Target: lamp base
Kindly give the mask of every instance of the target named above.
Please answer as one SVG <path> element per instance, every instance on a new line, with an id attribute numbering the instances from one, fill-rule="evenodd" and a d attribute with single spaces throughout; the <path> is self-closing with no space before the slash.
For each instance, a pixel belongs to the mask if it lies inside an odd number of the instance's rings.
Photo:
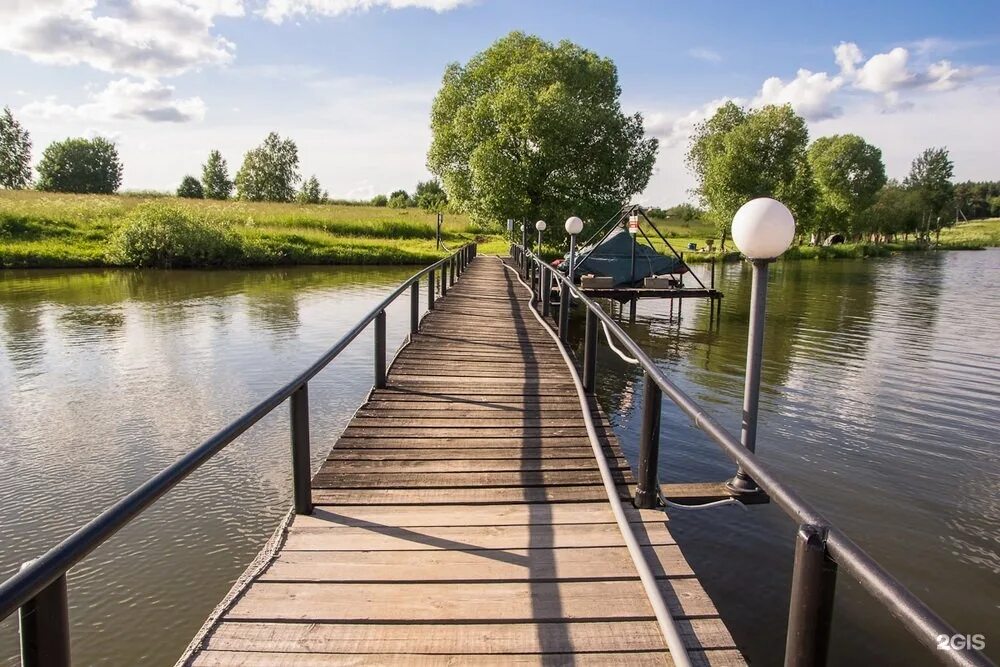
<path id="1" fill-rule="evenodd" d="M 741 469 L 733 478 L 726 482 L 726 487 L 731 493 L 736 494 L 755 493 L 760 491 L 755 481 L 747 475 Z"/>

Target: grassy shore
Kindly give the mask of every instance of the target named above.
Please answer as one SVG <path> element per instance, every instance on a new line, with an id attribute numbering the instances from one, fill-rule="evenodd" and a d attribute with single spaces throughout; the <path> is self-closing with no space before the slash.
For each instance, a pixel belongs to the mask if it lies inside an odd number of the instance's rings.
<path id="1" fill-rule="evenodd" d="M 198 228 L 187 246 L 214 245 L 212 253 L 195 251 L 192 260 L 173 262 L 174 266 L 196 265 L 225 266 L 315 264 L 425 264 L 445 256 L 447 250 L 435 248 L 435 215 L 415 209 L 398 209 L 342 204 L 308 205 L 178 199 L 173 197 L 135 195 L 121 196 L 72 195 L 23 191 L 0 191 L 0 268 L 31 267 L 81 267 L 142 265 L 120 247 L 129 228 L 144 209 L 180 211 L 186 220 Z M 710 222 L 656 220 L 657 228 L 689 263 L 740 259 L 730 244 L 728 253 L 687 250 L 690 242 L 702 249 L 715 234 Z M 784 255 L 785 260 L 877 257 L 927 248 L 913 242 L 889 244 L 845 244 L 827 247 L 795 246 Z M 443 232 L 444 245 L 452 249 L 476 239 L 482 254 L 505 254 L 509 246 L 505 237 L 476 227 L 465 215 L 446 214 Z M 942 232 L 938 249 L 972 249 L 1000 245 L 1000 219 L 965 223 Z M 660 252 L 667 249 L 650 228 L 645 230 Z M 554 240 L 559 237 L 554 225 L 548 235 Z M 169 224 L 152 229 L 157 233 Z M 135 233 L 129 239 L 136 245 Z"/>
<path id="2" fill-rule="evenodd" d="M 82 267 L 128 265 L 114 257 L 115 238 L 140 206 L 153 204 L 180 210 L 194 220 L 223 231 L 240 246 L 251 250 L 233 257 L 232 264 L 424 264 L 446 255 L 435 248 L 435 214 L 413 209 L 396 209 L 364 206 L 257 203 L 183 199 L 166 197 L 74 195 L 20 191 L 0 191 L 0 267 Z M 464 215 L 447 215 L 443 229 L 443 241 L 451 249 L 477 237 L 477 230 Z"/>

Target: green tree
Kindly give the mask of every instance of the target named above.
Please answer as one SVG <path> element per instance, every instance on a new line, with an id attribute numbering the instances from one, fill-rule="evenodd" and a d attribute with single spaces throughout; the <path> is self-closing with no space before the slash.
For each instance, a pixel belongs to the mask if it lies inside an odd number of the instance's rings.
<path id="1" fill-rule="evenodd" d="M 413 198 L 417 206 L 426 211 L 433 212 L 442 212 L 448 203 L 448 198 L 438 179 L 431 179 L 427 181 L 418 182 L 415 191 Z"/>
<path id="2" fill-rule="evenodd" d="M 954 196 L 954 187 L 951 181 L 955 169 L 947 148 L 927 148 L 911 163 L 911 170 L 903 184 L 917 192 L 923 208 L 923 221 L 925 237 L 932 224 L 939 235 L 943 220 L 947 225 L 951 220 L 951 212 L 945 208 L 952 203 Z"/>
<path id="3" fill-rule="evenodd" d="M 202 167 L 202 184 L 205 197 L 210 199 L 225 200 L 229 198 L 235 184 L 230 180 L 227 163 L 218 150 L 212 150 L 206 162 Z"/>
<path id="4" fill-rule="evenodd" d="M 378 194 L 373 197 L 371 201 L 371 205 L 375 207 L 386 207 L 388 203 L 388 197 L 383 194 Z"/>
<path id="5" fill-rule="evenodd" d="M 726 102 L 711 117 L 697 126 L 687 154 L 687 165 L 698 181 L 697 193 L 707 209 L 707 215 L 715 224 L 724 247 L 735 211 L 750 199 L 765 196 L 774 197 L 787 205 L 799 221 L 812 217 L 816 195 L 815 187 L 806 153 L 808 134 L 804 120 L 791 109 L 790 105 L 768 106 L 753 110 L 746 110 L 731 102 Z"/>
<path id="6" fill-rule="evenodd" d="M 322 190 L 319 182 L 315 175 L 314 175 L 304 181 L 302 187 L 297 196 L 297 202 L 304 204 L 319 204 L 326 200 L 326 193 Z"/>
<path id="7" fill-rule="evenodd" d="M 900 234 L 904 235 L 915 232 L 920 224 L 921 214 L 921 205 L 915 191 L 903 187 L 898 181 L 887 181 L 875 196 L 873 204 L 865 210 L 858 214 L 866 228 L 879 236 L 880 240 L 890 241 Z"/>
<path id="8" fill-rule="evenodd" d="M 398 190 L 391 193 L 388 199 L 388 206 L 392 208 L 406 208 L 412 203 L 408 194 L 405 190 Z"/>
<path id="9" fill-rule="evenodd" d="M 92 139 L 72 138 L 50 144 L 45 150 L 37 169 L 39 177 L 37 186 L 40 190 L 61 192 L 111 194 L 117 191 L 121 184 L 123 167 L 114 143 L 102 137 Z"/>
<path id="10" fill-rule="evenodd" d="M 814 217 L 813 229 L 821 237 L 824 232 L 838 229 L 820 226 L 829 223 L 831 218 L 839 219 L 841 223 L 840 229 L 849 232 L 856 237 L 867 231 L 866 220 L 860 214 L 875 202 L 879 192 L 887 182 L 881 150 L 853 134 L 823 136 L 811 144 L 807 153 L 810 166 L 818 188 L 819 203 L 823 214 Z"/>
<path id="11" fill-rule="evenodd" d="M 428 169 L 442 180 L 449 198 L 479 223 L 490 224 L 509 218 L 559 220 L 573 213 L 585 218 L 604 217 L 647 186 L 658 149 L 656 139 L 645 138 L 641 114 L 625 115 L 619 106 L 620 91 L 615 63 L 566 40 L 554 45 L 534 36 L 513 31 L 464 64 L 448 65 L 431 111 L 432 144 L 428 154 Z"/>
<path id="12" fill-rule="evenodd" d="M 13 189 L 23 189 L 29 186 L 31 177 L 31 168 L 30 164 L 32 143 L 29 134 L 13 116 L 9 108 L 5 106 L 3 112 L 0 116 L 0 188 Z"/>
<path id="13" fill-rule="evenodd" d="M 178 188 L 177 192 L 177 196 L 183 198 L 204 199 L 204 191 L 201 183 L 194 176 L 186 175 L 183 179 L 181 184 Z"/>
<path id="14" fill-rule="evenodd" d="M 238 198 L 244 200 L 259 201 L 291 202 L 296 196 L 296 185 L 301 179 L 298 170 L 298 157 L 296 144 L 290 139 L 283 139 L 275 132 L 271 132 L 260 146 L 249 151 L 245 154 L 243 163 L 236 176 L 235 182 Z"/>

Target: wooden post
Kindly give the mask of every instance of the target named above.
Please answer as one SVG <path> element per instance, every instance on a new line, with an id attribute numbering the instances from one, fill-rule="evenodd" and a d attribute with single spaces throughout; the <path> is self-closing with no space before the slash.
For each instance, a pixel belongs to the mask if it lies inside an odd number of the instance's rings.
<path id="1" fill-rule="evenodd" d="M 411 341 L 413 335 L 419 332 L 419 280 L 415 280 L 411 285 L 410 321 L 410 327 Z"/>
<path id="2" fill-rule="evenodd" d="M 638 474 L 634 504 L 639 509 L 651 509 L 657 507 L 659 491 L 657 470 L 660 433 L 662 393 L 659 387 L 648 373 L 644 373 L 642 408 L 642 420 Z"/>
<path id="3" fill-rule="evenodd" d="M 786 640 L 785 667 L 821 667 L 825 665 L 828 651 L 836 580 L 837 566 L 827 553 L 825 531 L 818 526 L 801 525 L 796 537 L 795 552 Z"/>
<path id="4" fill-rule="evenodd" d="M 428 290 L 427 294 L 428 310 L 434 310 L 435 292 L 435 272 L 433 269 L 428 272 Z"/>
<path id="5" fill-rule="evenodd" d="M 292 395 L 290 401 L 293 489 L 295 512 L 299 514 L 311 514 L 313 508 L 311 498 L 311 479 L 308 384 L 304 382 Z"/>
<path id="6" fill-rule="evenodd" d="M 23 667 L 69 667 L 71 659 L 67 583 L 64 574 L 51 583 L 33 598 L 21 607 L 19 611 L 21 644 L 21 663 Z"/>
<path id="7" fill-rule="evenodd" d="M 587 307 L 585 330 L 583 371 L 583 384 L 586 391 L 593 393 L 595 389 L 596 375 L 596 357 L 598 333 L 598 319 L 591 309 Z"/>
<path id="8" fill-rule="evenodd" d="M 374 323 L 374 389 L 380 389 L 386 387 L 386 314 L 383 309 L 376 316 Z"/>

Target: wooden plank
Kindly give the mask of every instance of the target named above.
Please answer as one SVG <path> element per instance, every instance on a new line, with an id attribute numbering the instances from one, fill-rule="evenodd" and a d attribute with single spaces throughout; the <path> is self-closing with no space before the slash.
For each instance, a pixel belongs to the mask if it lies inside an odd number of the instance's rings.
<path id="1" fill-rule="evenodd" d="M 607 652 L 542 655 L 511 654 L 503 655 L 484 654 L 440 655 L 412 654 L 378 654 L 376 663 L 385 666 L 405 665 L 411 667 L 424 667 L 453 666 L 457 664 L 474 664 L 482 667 L 514 665 L 518 667 L 569 664 L 579 667 L 644 667 L 648 666 L 667 667 L 674 664 L 665 652 Z M 284 667 L 307 667 L 326 666 L 332 663 L 342 666 L 372 665 L 372 656 L 366 655 L 299 653 L 277 653 L 210 650 L 202 652 L 196 656 L 191 664 L 197 667 L 273 667 L 277 665 Z M 701 652 L 692 657 L 692 662 L 698 667 L 705 665 L 724 667 L 745 664 L 735 650 Z"/>
<path id="2" fill-rule="evenodd" d="M 497 472 L 474 472 L 452 473 L 425 472 L 417 473 L 360 473 L 340 472 L 327 465 L 313 479 L 313 488 L 352 488 L 356 489 L 407 488 L 415 489 L 440 488 L 508 487 L 576 485 L 588 483 L 599 484 L 603 481 L 597 470 Z M 619 471 L 611 471 L 617 482 L 628 482 L 631 476 Z"/>
<path id="3" fill-rule="evenodd" d="M 597 501 L 608 501 L 603 485 L 575 485 L 562 487 L 504 487 L 492 489 L 484 488 L 414 489 L 371 489 L 361 493 L 353 489 L 313 489 L 313 502 L 317 505 L 441 505 L 458 504 L 465 505 L 476 504 L 485 505 L 517 503 L 571 503 Z M 632 492 L 622 489 L 620 497 L 627 502 L 631 500 Z"/>
<path id="4" fill-rule="evenodd" d="M 332 523 L 327 527 L 290 527 L 283 551 L 338 551 L 481 550 L 543 548 L 553 549 L 570 547 L 623 546 L 625 542 L 617 524 L 566 524 L 556 527 L 541 525 L 464 526 L 460 525 L 416 527 L 410 528 L 389 525 L 373 524 L 364 527 L 342 526 Z M 636 524 L 635 530 L 637 539 L 641 545 L 676 544 L 664 527 L 653 524 Z"/>
<path id="5" fill-rule="evenodd" d="M 533 448 L 507 447 L 485 448 L 445 448 L 393 447 L 392 441 L 377 441 L 385 444 L 380 447 L 365 447 L 353 448 L 343 443 L 332 449 L 327 457 L 327 461 L 419 461 L 492 459 L 501 458 L 508 459 L 512 458 L 522 461 L 543 461 L 549 459 L 567 460 L 578 459 L 593 460 L 593 452 L 591 447 Z"/>
<path id="6" fill-rule="evenodd" d="M 541 579 L 576 580 L 636 579 L 632 558 L 626 547 L 607 547 L 595 546 L 582 548 L 548 548 L 492 550 L 380 551 L 368 552 L 361 555 L 355 551 L 301 551 L 287 550 L 259 577 L 258 581 L 311 582 L 340 582 L 493 581 L 529 581 Z M 644 553 L 659 564 L 654 574 L 662 578 L 694 575 L 676 544 L 646 547 Z"/>
<path id="7" fill-rule="evenodd" d="M 563 627 L 553 624 L 526 623 L 482 624 L 469 627 L 469 633 L 456 633 L 453 625 L 437 624 L 406 625 L 270 623 L 222 623 L 209 639 L 208 649 L 266 652 L 353 654 L 406 653 L 418 645 L 426 655 L 468 655 L 470 651 L 494 655 L 621 651 L 662 651 L 665 647 L 657 623 L 644 621 L 603 621 L 566 623 Z M 714 618 L 678 622 L 680 634 L 690 644 L 697 643 L 701 650 L 732 649 L 732 639 Z"/>
<path id="8" fill-rule="evenodd" d="M 342 449 L 387 448 L 410 449 L 442 448 L 447 449 L 495 449 L 499 447 L 520 450 L 534 450 L 591 447 L 589 440 L 585 435 L 569 436 L 565 434 L 543 435 L 533 435 L 529 440 L 522 437 L 510 437 L 509 429 L 504 433 L 478 431 L 474 433 L 467 433 L 462 437 L 457 437 L 458 434 L 436 437 L 432 435 L 416 436 L 408 438 L 404 435 L 386 435 L 367 430 L 352 431 L 348 429 L 334 446 L 333 452 Z"/>
<path id="9" fill-rule="evenodd" d="M 601 502 L 585 502 L 570 504 L 537 503 L 533 504 L 494 504 L 487 506 L 469 505 L 444 509 L 436 506 L 387 508 L 374 506 L 364 507 L 323 507 L 316 509 L 312 515 L 297 515 L 294 519 L 294 525 L 301 527 L 315 527 L 335 523 L 342 526 L 361 526 L 372 523 L 405 527 L 422 526 L 474 526 L 525 525 L 531 523 L 566 524 L 611 523 L 615 521 L 610 505 L 603 498 Z M 624 510 L 630 522 L 666 523 L 666 514 L 656 510 L 637 510 L 627 506 Z"/>
<path id="10" fill-rule="evenodd" d="M 390 473 L 394 474 L 407 473 L 481 473 L 504 472 L 541 472 L 556 471 L 597 470 L 597 463 L 592 456 L 587 458 L 551 459 L 528 459 L 522 460 L 515 456 L 509 456 L 504 458 L 492 459 L 458 459 L 425 461 L 413 460 L 395 460 L 383 461 L 361 460 L 351 458 L 328 460 L 330 464 L 322 469 L 326 473 L 362 473 L 369 474 Z M 629 470 L 629 462 L 624 459 L 610 459 L 609 466 L 615 470 Z"/>
<path id="11" fill-rule="evenodd" d="M 378 585 L 365 583 L 274 583 L 257 581 L 248 588 L 239 604 L 225 615 L 226 620 L 341 622 L 415 622 L 449 620 L 455 621 L 554 622 L 576 620 L 653 619 L 654 615 L 640 581 L 605 581 L 458 583 L 406 583 L 394 582 Z M 658 580 L 668 608 L 676 618 L 717 616 L 714 606 L 695 578 Z"/>

